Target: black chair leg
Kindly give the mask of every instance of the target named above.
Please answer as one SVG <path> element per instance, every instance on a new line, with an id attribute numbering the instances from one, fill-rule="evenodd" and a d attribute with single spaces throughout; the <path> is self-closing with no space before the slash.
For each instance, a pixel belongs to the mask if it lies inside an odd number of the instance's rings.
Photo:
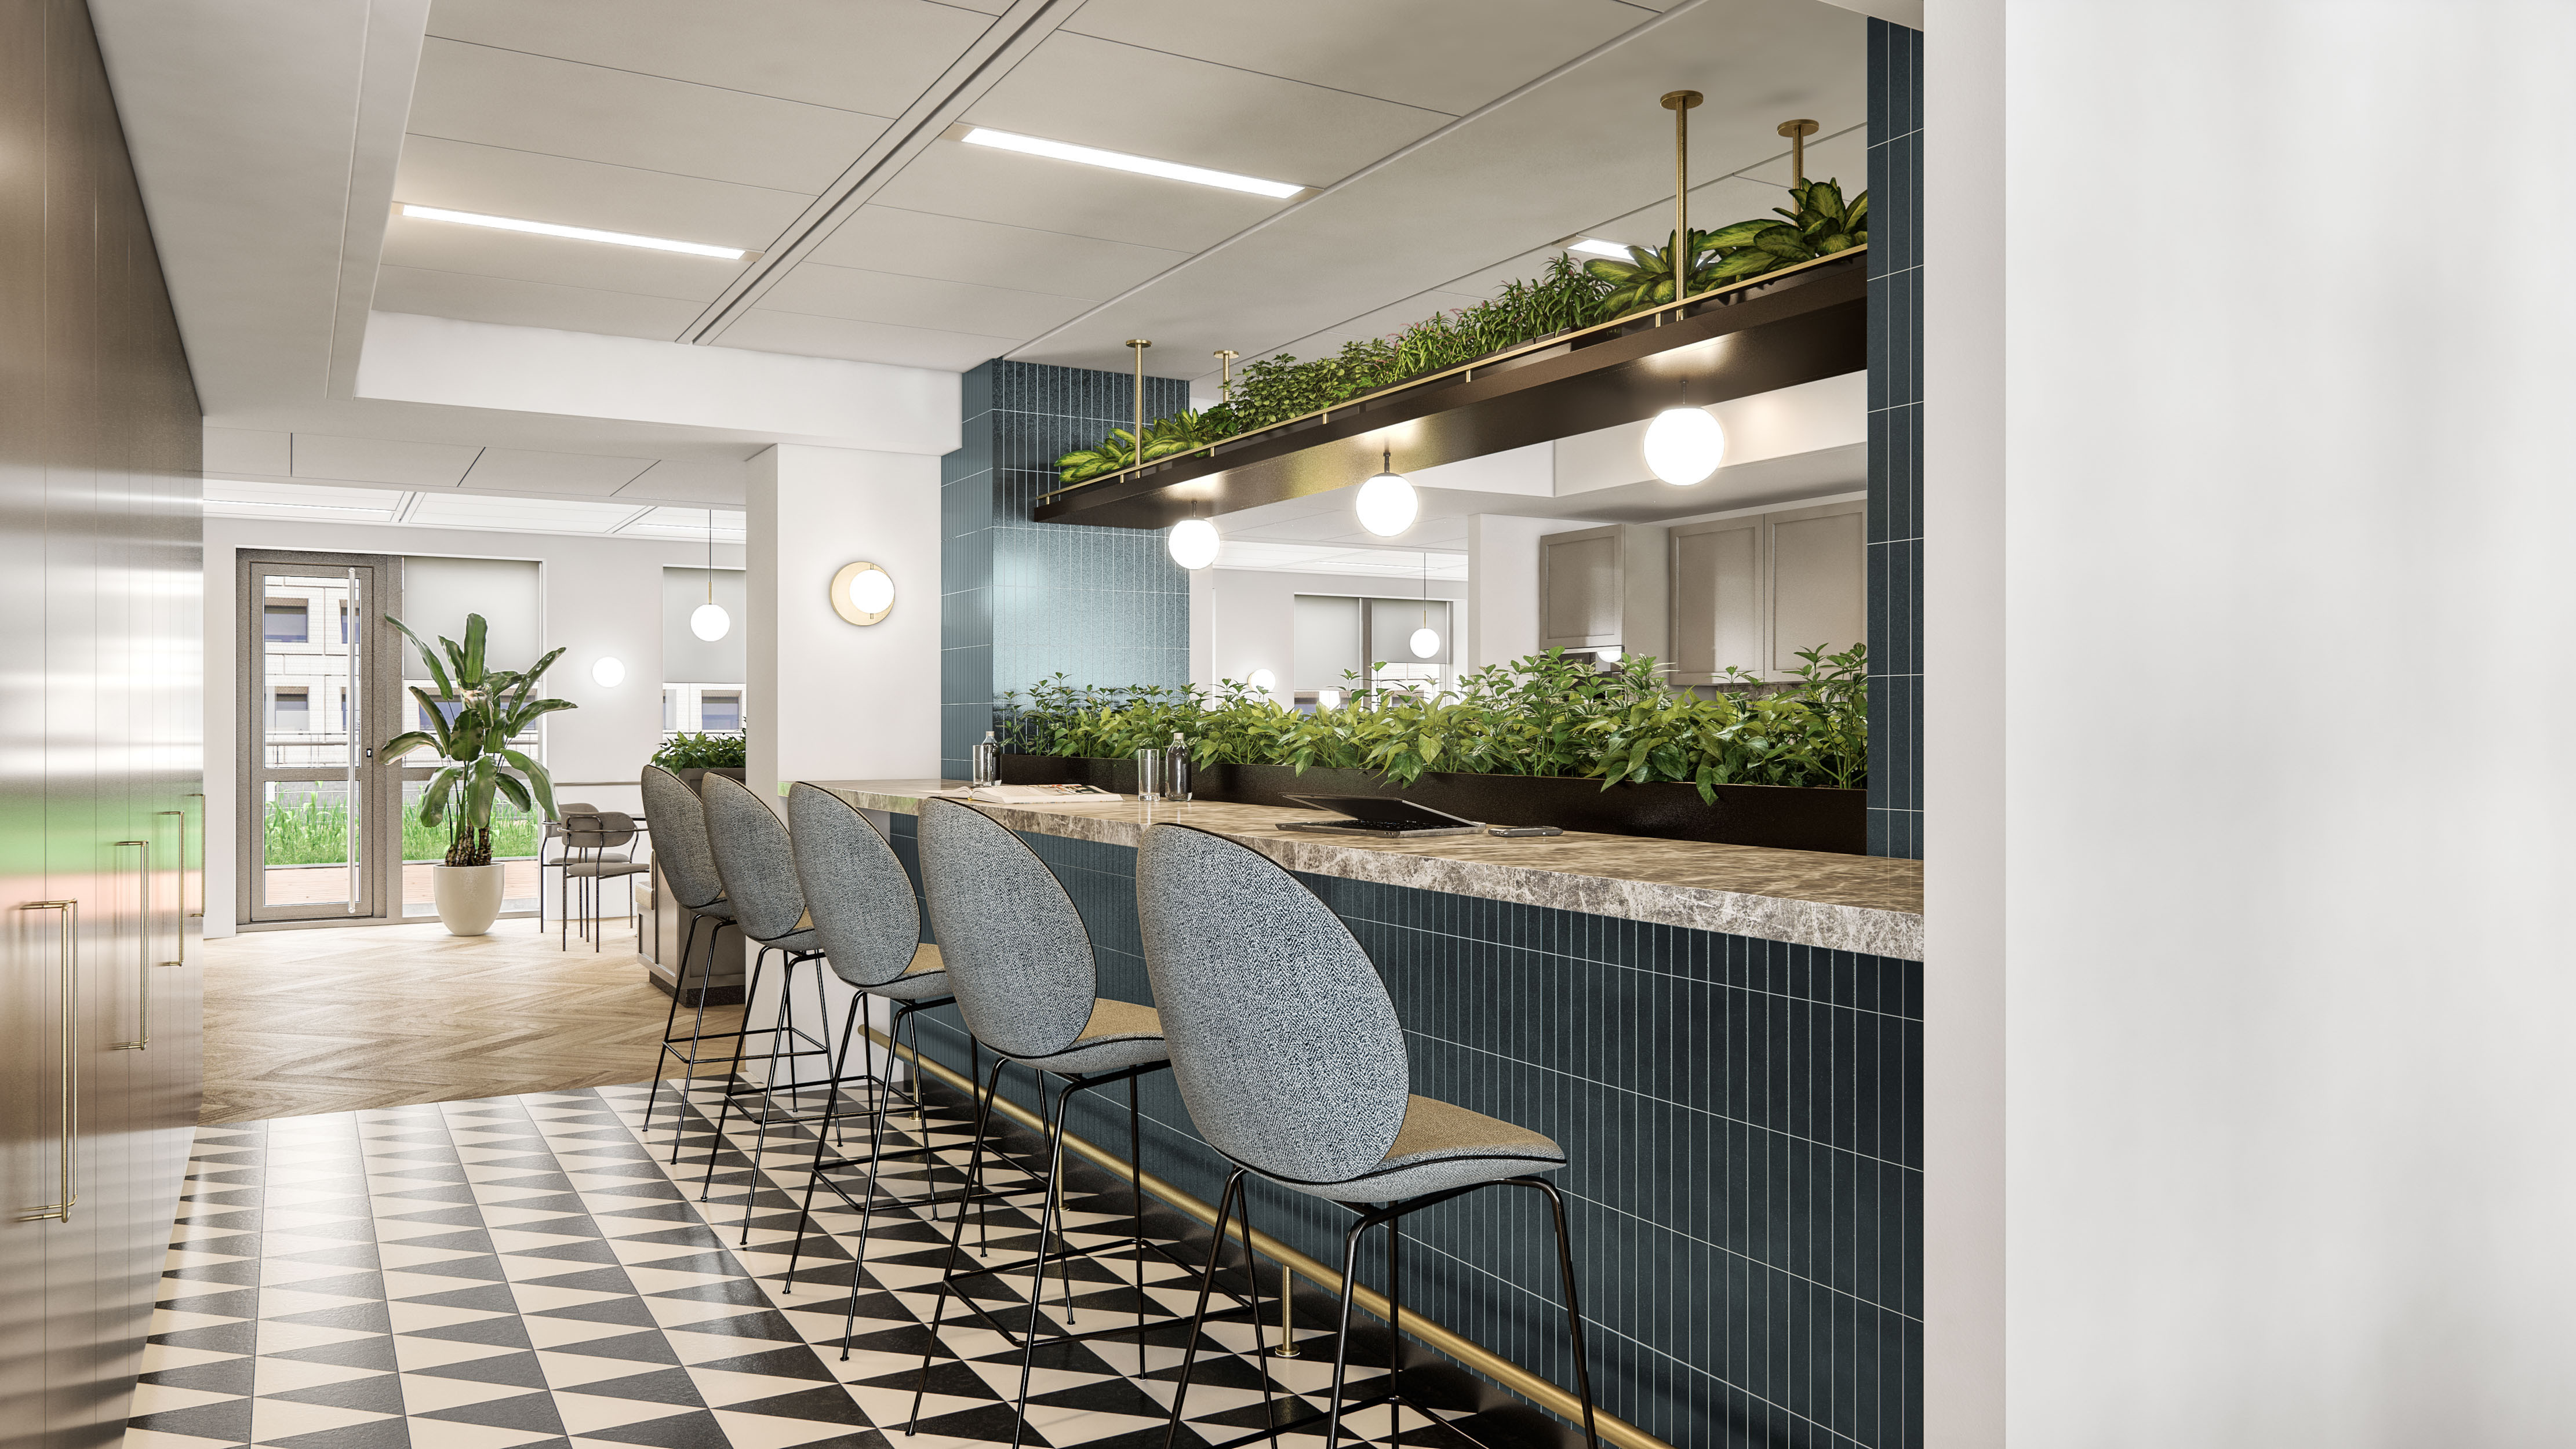
<path id="1" fill-rule="evenodd" d="M 819 1125 L 808 1183 L 804 1194 L 790 1259 L 782 1281 L 782 1296 L 792 1295 L 795 1275 L 804 1237 L 810 1229 L 813 1199 L 823 1176 L 822 1167 L 839 1099 L 837 1086 L 845 1071 L 848 1051 L 857 1034 L 857 1017 L 867 997 L 862 993 L 853 995 L 839 1054 L 834 1063 L 833 1081 L 828 1090 L 823 1119 Z"/>
<path id="2" fill-rule="evenodd" d="M 933 1357 L 938 1347 L 938 1336 L 956 1265 L 963 1252 L 962 1242 L 965 1217 L 963 1200 L 953 1227 L 948 1256 L 943 1268 L 930 1329 L 930 1347 L 926 1347 L 911 1412 L 904 1431 L 908 1436 L 916 1430 Z M 969 1195 L 979 1181 L 987 1121 L 1005 1060 L 998 1057 L 979 1100 L 974 1145 L 969 1164 Z M 847 1333 L 842 1348 L 842 1360 L 847 1362 L 851 1346 Z"/>
<path id="3" fill-rule="evenodd" d="M 1335 1355 L 1329 1391 L 1330 1397 L 1324 1443 L 1329 1448 L 1338 1445 L 1348 1360 L 1354 1293 L 1357 1278 L 1359 1249 L 1369 1221 L 1363 1218 L 1347 1230 L 1342 1272 L 1342 1286 L 1335 1345 Z"/>
<path id="4" fill-rule="evenodd" d="M 1599 1449 L 1594 1399 L 1589 1379 L 1582 1316 L 1578 1305 L 1575 1271 L 1570 1250 L 1570 1240 L 1562 1198 L 1555 1186 L 1537 1178 L 1508 1179 L 1512 1185 L 1527 1186 L 1540 1192 L 1547 1200 L 1551 1210 L 1566 1308 L 1587 1449 Z"/>
<path id="5" fill-rule="evenodd" d="M 665 1035 L 658 1045 L 652 1089 L 648 1096 L 648 1107 L 638 1134 L 648 1133 L 664 1078 L 663 1071 L 671 1054 L 672 1032 L 681 995 L 685 988 L 686 951 L 684 948 L 682 968 L 676 975 L 670 1008 L 666 1018 Z M 693 947 L 698 917 L 693 916 L 686 941 Z"/>
<path id="6" fill-rule="evenodd" d="M 1177 1382 L 1163 1449 L 1176 1449 L 1176 1441 L 1214 1286 L 1215 1276 L 1224 1250 L 1226 1228 L 1238 1195 L 1243 1189 L 1244 1169 L 1238 1167 L 1229 1174 L 1222 1191 L 1208 1259 L 1185 1347 L 1180 1376 Z"/>
<path id="7" fill-rule="evenodd" d="M 736 1048 L 732 1073 L 725 1088 L 702 1182 L 700 1201 L 705 1201 L 710 1193 L 716 1162 L 724 1147 L 726 1131 L 736 1099 L 743 1094 L 731 1078 L 739 1076 L 747 1059 L 747 1042 L 752 1030 L 748 1025 L 751 1003 L 756 1000 L 758 986 L 772 948 L 764 946 L 755 955 L 754 965 L 746 983 L 744 1025 L 742 1034 L 736 1038 Z"/>
<path id="8" fill-rule="evenodd" d="M 1059 1191 L 1063 1154 L 1062 1141 L 1072 1088 L 1060 1090 L 1048 1132 L 1046 1154 L 1047 1178 L 1041 1203 L 1040 1230 L 1032 1280 L 1029 1317 L 1022 1343 L 1022 1360 L 1011 1449 L 1021 1449 L 1028 1428 L 1027 1407 L 1041 1320 L 1044 1277 L 1051 1240 L 1059 1236 L 1061 1217 Z M 1069 1265 L 1066 1271 L 1066 1306 L 1070 1315 Z M 1042 1114 L 1044 1107 L 1044 1078 L 1042 1074 L 1039 1086 Z M 1060 1261 L 1067 1256 L 1059 1249 Z"/>

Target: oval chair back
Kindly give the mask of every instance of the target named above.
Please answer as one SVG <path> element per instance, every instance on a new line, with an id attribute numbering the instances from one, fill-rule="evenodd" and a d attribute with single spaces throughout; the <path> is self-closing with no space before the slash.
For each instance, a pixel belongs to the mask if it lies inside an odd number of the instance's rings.
<path id="1" fill-rule="evenodd" d="M 565 830 L 565 842 L 568 849 L 596 853 L 626 847 L 636 838 L 634 818 L 621 812 L 599 810 L 595 807 L 566 807 L 561 817 Z"/>
<path id="2" fill-rule="evenodd" d="M 1387 1155 L 1406 1117 L 1410 1077 L 1398 1015 L 1372 962 L 1340 918 L 1289 872 L 1246 846 L 1199 829 L 1165 823 L 1149 827 L 1137 863 L 1137 889 L 1145 958 L 1177 1083 L 1191 1118 L 1209 1144 L 1240 1165 L 1285 1182 L 1319 1184 L 1347 1181 L 1375 1168 Z"/>
<path id="3" fill-rule="evenodd" d="M 787 826 L 752 790 L 731 778 L 710 773 L 701 781 L 708 840 L 716 871 L 735 910 L 737 925 L 756 942 L 774 942 L 798 931 L 807 907 L 797 880 Z"/>
<path id="4" fill-rule="evenodd" d="M 863 989 L 890 984 L 907 973 L 918 949 L 921 916 L 910 879 L 888 842 L 858 808 L 823 788 L 799 781 L 790 787 L 787 806 L 794 870 L 815 930 L 832 970 L 851 986 Z"/>
<path id="5" fill-rule="evenodd" d="M 676 904 L 690 910 L 701 910 L 725 896 L 724 884 L 714 864 L 704 804 L 699 794 L 666 768 L 647 764 L 641 771 L 640 783 L 647 817 L 653 831 L 655 855 Z"/>
<path id="6" fill-rule="evenodd" d="M 1074 904 L 1052 872 L 1017 835 L 980 812 L 952 800 L 924 799 L 919 820 L 924 893 L 961 1015 L 973 1037 L 1007 1057 L 1040 1058 L 1063 1052 L 1081 1035 L 1094 1009 L 1097 979 L 1091 943 Z"/>

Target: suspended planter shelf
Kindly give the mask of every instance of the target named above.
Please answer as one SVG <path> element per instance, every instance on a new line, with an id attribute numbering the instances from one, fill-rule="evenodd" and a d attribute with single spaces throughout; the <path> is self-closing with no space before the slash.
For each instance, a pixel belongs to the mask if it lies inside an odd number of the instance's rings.
<path id="1" fill-rule="evenodd" d="M 1042 496 L 1031 515 L 1039 521 L 1144 529 L 1347 487 L 1372 472 L 1393 429 L 1408 472 L 1646 419 L 1678 403 L 1703 406 L 1865 369 L 1867 358 L 1867 248 L 1860 246 L 1614 320 L 1542 339 L 1385 388 L 1273 426 L 1063 488 Z"/>

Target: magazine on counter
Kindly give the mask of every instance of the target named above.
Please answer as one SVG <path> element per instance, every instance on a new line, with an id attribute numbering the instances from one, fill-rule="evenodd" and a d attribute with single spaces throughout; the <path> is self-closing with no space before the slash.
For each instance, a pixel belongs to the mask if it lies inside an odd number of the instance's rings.
<path id="1" fill-rule="evenodd" d="M 1065 783 L 1032 785 L 991 785 L 936 792 L 935 798 L 968 799 L 984 803 L 1007 804 L 1036 804 L 1072 801 L 1118 801 L 1126 797 L 1085 784 Z"/>

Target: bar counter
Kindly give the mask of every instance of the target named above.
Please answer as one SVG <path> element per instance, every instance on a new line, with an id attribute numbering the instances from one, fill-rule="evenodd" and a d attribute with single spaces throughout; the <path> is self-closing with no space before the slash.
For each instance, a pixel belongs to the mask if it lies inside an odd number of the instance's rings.
<path id="1" fill-rule="evenodd" d="M 1920 1443 L 1921 870 L 1919 862 L 1586 834 L 1386 840 L 1281 832 L 1275 822 L 1318 812 L 1214 803 L 1144 805 L 1123 800 L 977 807 L 1018 832 L 1064 884 L 1091 935 L 1103 997 L 1151 1002 L 1135 905 L 1135 851 L 1149 822 L 1180 821 L 1242 840 L 1293 871 L 1345 922 L 1379 968 L 1405 1027 L 1411 1089 L 1544 1132 L 1568 1149 L 1569 1166 L 1553 1178 L 1567 1196 L 1599 1405 L 1622 1421 L 1604 1441 L 1628 1449 L 1753 1445 L 1912 1446 Z M 1479 1194 L 1406 1220 L 1404 1307 L 1500 1360 L 1491 1381 L 1546 1397 L 1530 1378 L 1570 1387 L 1549 1232 L 1532 1194 Z M 1144 1170 L 1179 1193 L 1214 1202 L 1227 1165 L 1199 1139 L 1168 1075 L 1143 1081 Z M 1320 1262 L 1337 1265 L 1347 1214 L 1313 1199 L 1256 1186 L 1254 1226 Z M 872 815 L 918 881 L 918 802 L 950 781 L 816 781 Z M 1126 1113 L 1077 1098 L 1069 1128 L 1124 1161 Z M 969 1043 L 951 1007 L 922 1015 L 924 1054 L 962 1073 Z M 1005 1093 L 1029 1106 L 1026 1073 L 1007 1073 Z M 1379 1287 L 1375 1251 L 1362 1253 L 1364 1284 Z"/>
<path id="2" fill-rule="evenodd" d="M 1017 831 L 1135 848 L 1151 822 L 1185 823 L 1242 841 L 1293 871 L 1816 947 L 1917 960 L 1921 959 L 1921 861 L 1569 832 L 1556 837 L 1440 837 L 1402 841 L 1284 832 L 1279 821 L 1331 818 L 1323 811 L 1209 802 L 1147 804 L 1120 799 L 977 807 Z M 864 810 L 917 816 L 921 797 L 964 787 L 964 782 L 925 780 L 813 781 Z"/>

